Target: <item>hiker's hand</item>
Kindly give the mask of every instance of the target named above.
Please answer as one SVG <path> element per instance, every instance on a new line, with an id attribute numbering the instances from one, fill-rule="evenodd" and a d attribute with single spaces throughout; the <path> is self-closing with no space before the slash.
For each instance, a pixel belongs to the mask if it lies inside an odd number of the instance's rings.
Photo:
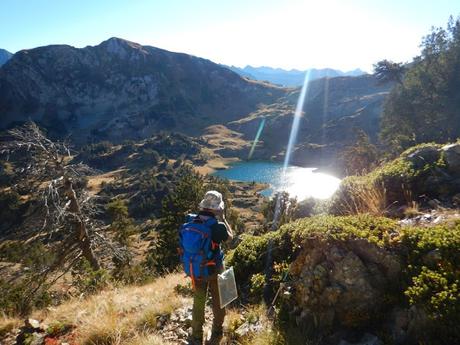
<path id="1" fill-rule="evenodd" d="M 222 210 L 218 210 L 216 213 L 218 217 L 222 218 L 220 219 L 225 219 L 224 211 Z"/>

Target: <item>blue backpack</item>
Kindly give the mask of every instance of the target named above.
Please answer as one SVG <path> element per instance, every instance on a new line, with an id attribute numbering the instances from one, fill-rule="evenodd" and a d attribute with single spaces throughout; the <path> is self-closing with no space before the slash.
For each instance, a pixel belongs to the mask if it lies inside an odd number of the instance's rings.
<path id="1" fill-rule="evenodd" d="M 211 226 L 218 222 L 213 216 L 204 221 L 198 216 L 194 214 L 189 214 L 186 218 L 186 222 L 179 228 L 179 248 L 180 258 L 186 275 L 191 277 L 193 288 L 195 285 L 195 281 L 206 279 L 209 275 L 209 267 L 216 267 L 222 264 L 223 255 L 219 248 L 218 244 L 212 241 L 211 235 Z"/>

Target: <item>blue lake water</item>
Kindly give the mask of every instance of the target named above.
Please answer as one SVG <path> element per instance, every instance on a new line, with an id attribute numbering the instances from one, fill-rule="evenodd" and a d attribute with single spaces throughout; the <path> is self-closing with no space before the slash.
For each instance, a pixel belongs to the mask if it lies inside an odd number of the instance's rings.
<path id="1" fill-rule="evenodd" d="M 216 171 L 213 175 L 237 181 L 268 183 L 271 187 L 261 192 L 266 196 L 270 196 L 276 191 L 286 191 L 292 196 L 296 196 L 298 200 L 302 200 L 311 197 L 322 199 L 329 198 L 337 189 L 340 183 L 340 179 L 324 173 L 314 172 L 315 168 L 308 168 L 289 166 L 284 173 L 283 163 L 261 161 L 252 161 L 248 162 L 239 162 L 231 165 L 229 169 Z"/>

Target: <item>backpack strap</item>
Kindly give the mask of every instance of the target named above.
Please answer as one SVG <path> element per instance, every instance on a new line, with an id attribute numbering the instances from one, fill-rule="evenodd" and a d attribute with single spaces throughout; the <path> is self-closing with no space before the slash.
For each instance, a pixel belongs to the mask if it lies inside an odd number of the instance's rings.
<path id="1" fill-rule="evenodd" d="M 210 217 L 203 223 L 205 224 L 209 227 L 210 227 L 215 224 L 217 224 L 217 219 L 214 217 Z"/>
<path id="2" fill-rule="evenodd" d="M 201 219 L 199 215 L 196 215 L 191 221 L 195 223 L 203 224 L 204 223 L 202 219 Z"/>

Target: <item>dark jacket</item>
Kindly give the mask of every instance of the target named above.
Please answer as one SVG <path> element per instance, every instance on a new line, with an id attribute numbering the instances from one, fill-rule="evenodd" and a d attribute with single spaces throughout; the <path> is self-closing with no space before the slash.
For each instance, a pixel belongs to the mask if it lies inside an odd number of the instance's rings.
<path id="1" fill-rule="evenodd" d="M 216 254 L 221 251 L 220 244 L 225 241 L 229 238 L 227 226 L 222 222 L 218 222 L 211 226 L 211 240 L 219 245 L 214 251 Z M 197 215 L 201 217 L 199 218 L 204 218 L 204 220 L 208 219 L 210 217 L 215 218 L 215 215 L 213 213 L 204 211 L 200 211 Z M 211 275 L 215 273 L 215 270 L 211 267 L 209 267 L 209 274 Z M 219 267 L 216 269 L 220 269 L 222 265 Z"/>

